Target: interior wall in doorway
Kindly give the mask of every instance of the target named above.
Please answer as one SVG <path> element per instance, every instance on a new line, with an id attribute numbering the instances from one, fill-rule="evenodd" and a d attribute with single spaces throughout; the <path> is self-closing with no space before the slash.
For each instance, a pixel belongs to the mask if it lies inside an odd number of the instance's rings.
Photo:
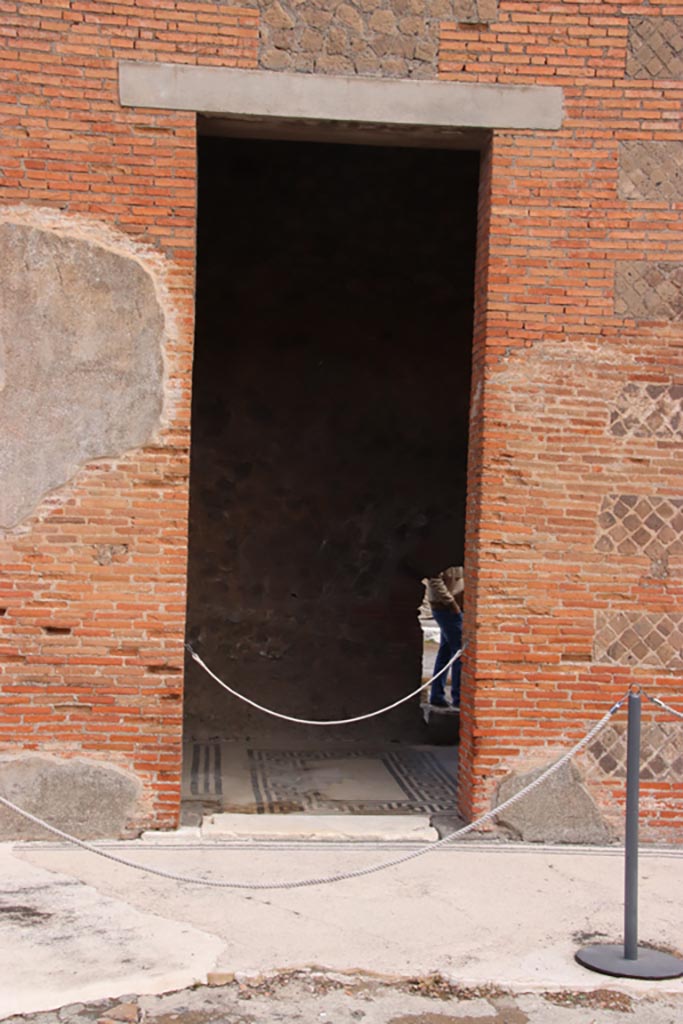
<path id="1" fill-rule="evenodd" d="M 420 682 L 421 639 L 416 612 L 421 599 L 421 576 L 462 561 L 478 163 L 476 153 L 209 139 L 201 140 L 197 325 L 193 398 L 188 633 L 213 669 L 254 699 L 301 717 L 324 718 L 358 714 L 398 698 Z M 191 664 L 187 679 L 186 718 L 190 732 L 242 736 L 269 731 L 268 721 L 235 701 Z M 420 726 L 417 703 L 370 723 L 361 732 L 369 738 L 418 738 Z"/>

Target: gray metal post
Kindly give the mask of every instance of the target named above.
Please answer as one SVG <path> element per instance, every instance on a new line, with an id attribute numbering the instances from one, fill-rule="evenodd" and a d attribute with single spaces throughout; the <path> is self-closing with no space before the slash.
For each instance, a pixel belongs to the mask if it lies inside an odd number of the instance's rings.
<path id="1" fill-rule="evenodd" d="M 628 716 L 626 782 L 625 851 L 625 896 L 624 919 L 624 959 L 631 960 L 638 960 L 638 859 L 639 813 L 640 753 L 641 727 L 641 693 L 630 692 L 628 699 Z"/>
<path id="2" fill-rule="evenodd" d="M 658 980 L 683 976 L 683 960 L 670 954 L 647 947 L 638 947 L 638 847 L 641 711 L 641 693 L 631 690 L 628 700 L 627 764 L 625 828 L 624 944 L 602 944 L 585 947 L 574 954 L 577 962 L 588 969 L 611 976 L 640 978 Z"/>

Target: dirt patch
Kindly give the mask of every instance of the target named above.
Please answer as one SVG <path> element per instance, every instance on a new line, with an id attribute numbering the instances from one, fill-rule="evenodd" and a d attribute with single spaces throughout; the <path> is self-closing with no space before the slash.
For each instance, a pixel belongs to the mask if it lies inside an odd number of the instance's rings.
<path id="1" fill-rule="evenodd" d="M 624 1012 L 633 1012 L 633 1000 L 628 995 L 615 991 L 603 989 L 588 992 L 566 991 L 543 994 L 544 998 L 555 1005 L 566 1007 L 583 1007 L 593 1009 L 600 1009 Z"/>

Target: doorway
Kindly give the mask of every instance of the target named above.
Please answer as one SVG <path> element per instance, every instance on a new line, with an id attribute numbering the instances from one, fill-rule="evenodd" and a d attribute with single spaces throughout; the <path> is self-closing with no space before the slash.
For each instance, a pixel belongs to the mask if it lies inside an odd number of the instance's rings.
<path id="1" fill-rule="evenodd" d="M 196 335 L 193 385 L 187 636 L 211 670 L 254 701 L 295 717 L 318 719 L 353 717 L 391 703 L 420 685 L 423 645 L 418 613 L 423 597 L 422 577 L 463 561 L 479 152 L 200 136 Z M 186 672 L 184 797 L 208 807 L 263 812 L 325 809 L 353 813 L 436 809 L 442 788 L 454 806 L 455 750 L 431 745 L 417 698 L 380 717 L 351 726 L 321 729 L 274 720 L 230 696 L 192 661 Z"/>

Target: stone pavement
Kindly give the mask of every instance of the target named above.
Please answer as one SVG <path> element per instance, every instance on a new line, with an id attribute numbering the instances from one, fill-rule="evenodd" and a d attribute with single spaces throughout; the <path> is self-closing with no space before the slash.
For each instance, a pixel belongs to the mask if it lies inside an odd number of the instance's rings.
<path id="1" fill-rule="evenodd" d="M 440 1024 L 459 1021 L 499 1024 L 618 1021 L 679 1024 L 683 1017 L 683 978 L 660 983 L 607 978 L 582 969 L 572 958 L 578 946 L 597 941 L 619 941 L 622 936 L 623 853 L 617 848 L 559 847 L 472 841 L 437 849 L 420 858 L 370 876 L 310 888 L 254 891 L 214 889 L 166 880 L 111 863 L 86 851 L 49 844 L 0 844 L 0 876 L 4 881 L 0 918 L 0 1018 L 65 1008 L 60 1016 L 44 1012 L 35 1022 L 76 1024 L 105 1017 L 117 1004 L 133 1002 L 137 1016 L 163 1024 L 313 1020 Z M 136 861 L 195 876 L 263 881 L 306 878 L 376 864 L 417 846 L 410 842 L 232 840 L 185 840 L 182 835 L 107 845 Z M 682 945 L 683 850 L 646 849 L 641 852 L 640 941 L 680 952 Z M 239 978 L 222 989 L 202 988 L 212 971 Z M 611 998 L 621 1009 L 604 1009 Z"/>
<path id="2" fill-rule="evenodd" d="M 515 1024 L 680 1024 L 683 1007 L 683 996 L 653 994 L 637 997 L 601 988 L 592 992 L 570 991 L 535 993 L 512 993 L 494 985 L 468 988 L 450 984 L 438 975 L 387 980 L 360 973 L 325 972 L 314 970 L 283 972 L 262 979 L 240 976 L 219 987 L 198 986 L 160 996 L 130 996 L 117 1000 L 102 1000 L 88 1004 L 73 1004 L 58 1011 L 11 1018 L 11 1024 L 164 1024 L 331 1024 Z"/>

